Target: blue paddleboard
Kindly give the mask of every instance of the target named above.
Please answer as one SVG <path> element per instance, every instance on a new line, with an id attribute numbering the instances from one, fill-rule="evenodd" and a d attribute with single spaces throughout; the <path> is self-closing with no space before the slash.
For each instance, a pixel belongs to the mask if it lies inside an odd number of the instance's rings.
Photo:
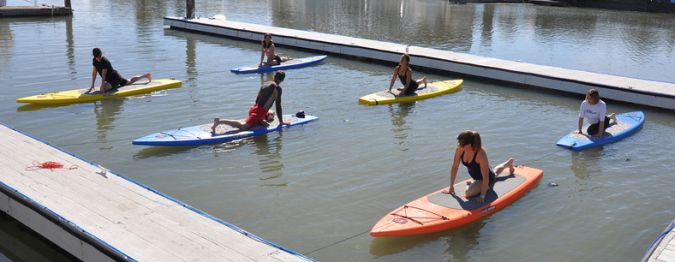
<path id="1" fill-rule="evenodd" d="M 170 130 L 152 134 L 133 140 L 131 144 L 138 145 L 161 146 L 193 146 L 209 144 L 223 143 L 229 141 L 260 135 L 278 130 L 278 120 L 275 116 L 275 120 L 267 127 L 259 125 L 250 130 L 244 131 L 239 130 L 227 125 L 219 125 L 214 135 L 210 130 L 212 123 Z M 296 117 L 295 115 L 284 115 L 284 120 L 292 123 L 282 127 L 287 127 L 300 125 L 319 119 L 315 116 L 307 115 L 303 118 Z"/>
<path id="2" fill-rule="evenodd" d="M 556 144 L 559 146 L 578 151 L 607 144 L 616 142 L 633 134 L 639 130 L 643 126 L 645 119 L 644 115 L 642 111 L 636 111 L 616 115 L 617 123 L 612 125 L 605 130 L 605 134 L 601 137 L 595 138 L 590 137 L 588 134 L 576 134 L 574 131 L 560 139 Z M 584 127 L 585 130 L 588 127 Z"/>
<path id="3" fill-rule="evenodd" d="M 327 57 L 326 55 L 317 56 L 309 57 L 302 58 L 292 59 L 282 62 L 282 64 L 273 66 L 260 66 L 259 68 L 257 64 L 248 66 L 244 66 L 232 69 L 231 68 L 231 72 L 236 73 L 260 73 L 269 72 L 273 71 L 280 70 L 294 69 L 304 67 L 318 63 L 326 59 Z"/>

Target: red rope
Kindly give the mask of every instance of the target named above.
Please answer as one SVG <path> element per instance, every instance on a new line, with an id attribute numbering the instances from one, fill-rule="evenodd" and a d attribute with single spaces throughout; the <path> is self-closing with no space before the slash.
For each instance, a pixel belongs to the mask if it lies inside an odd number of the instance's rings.
<path id="1" fill-rule="evenodd" d="M 41 163 L 37 161 L 33 161 L 31 166 L 26 167 L 27 172 L 28 171 L 33 171 L 41 169 L 49 169 L 52 171 L 55 169 L 60 169 L 64 168 L 64 165 L 58 162 L 53 161 L 49 161 Z M 75 165 L 71 165 L 68 169 L 71 170 L 76 169 L 79 167 Z"/>

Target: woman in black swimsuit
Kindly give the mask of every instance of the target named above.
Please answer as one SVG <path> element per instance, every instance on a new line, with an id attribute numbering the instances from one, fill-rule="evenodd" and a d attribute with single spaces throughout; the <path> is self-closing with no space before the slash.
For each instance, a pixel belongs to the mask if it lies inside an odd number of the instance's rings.
<path id="1" fill-rule="evenodd" d="M 426 89 L 427 83 L 426 76 L 418 80 L 412 80 L 412 71 L 409 67 L 410 60 L 410 56 L 407 54 L 403 54 L 400 59 L 399 65 L 395 67 L 391 81 L 390 82 L 389 91 L 390 93 L 397 76 L 404 87 L 400 90 L 400 94 L 394 94 L 398 96 L 405 95 L 410 95 L 414 94 L 420 84 L 423 83 Z"/>
<path id="2" fill-rule="evenodd" d="M 442 192 L 455 195 L 454 185 L 460 161 L 467 168 L 469 174 L 473 180 L 469 184 L 464 196 L 468 198 L 479 195 L 478 202 L 483 202 L 488 190 L 494 186 L 496 175 L 499 175 L 505 168 L 509 168 L 510 174 L 514 174 L 513 158 L 509 159 L 492 170 L 489 169 L 489 164 L 486 151 L 482 148 L 480 134 L 476 131 L 464 131 L 457 136 L 458 144 L 455 153 L 453 164 L 451 170 L 451 176 L 449 189 Z"/>

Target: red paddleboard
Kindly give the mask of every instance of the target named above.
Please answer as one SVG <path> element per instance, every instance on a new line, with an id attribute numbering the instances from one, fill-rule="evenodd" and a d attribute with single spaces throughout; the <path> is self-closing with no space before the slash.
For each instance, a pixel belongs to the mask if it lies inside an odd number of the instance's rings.
<path id="1" fill-rule="evenodd" d="M 488 191 L 484 203 L 480 203 L 474 198 L 468 199 L 462 196 L 467 180 L 455 184 L 456 195 L 440 193 L 448 188 L 446 187 L 415 200 L 392 211 L 379 220 L 371 230 L 370 235 L 375 237 L 394 236 L 407 236 L 423 234 L 446 230 L 460 227 L 464 225 L 483 218 L 504 208 L 523 196 L 532 188 L 537 185 L 543 175 L 543 170 L 521 166 L 517 166 L 513 175 L 503 173 L 498 177 L 493 189 Z M 508 172 L 508 169 L 503 171 Z"/>

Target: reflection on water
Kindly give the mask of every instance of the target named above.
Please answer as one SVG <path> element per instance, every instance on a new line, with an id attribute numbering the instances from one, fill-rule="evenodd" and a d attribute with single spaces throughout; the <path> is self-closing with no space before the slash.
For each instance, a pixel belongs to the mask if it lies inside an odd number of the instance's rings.
<path id="1" fill-rule="evenodd" d="M 6 214 L 0 212 L 0 261 L 78 261 L 61 249 L 54 247 L 51 243 L 46 241 L 34 232 Z M 40 253 L 35 251 L 40 249 Z"/>
<path id="2" fill-rule="evenodd" d="M 415 105 L 415 101 L 411 103 L 407 103 L 391 104 L 387 106 L 391 115 L 392 126 L 393 124 L 392 130 L 394 133 L 394 137 L 399 145 L 401 145 L 401 151 L 407 151 L 406 140 L 408 137 L 408 131 L 412 128 L 406 124 L 406 118 L 410 112 L 414 109 Z"/>
<path id="3" fill-rule="evenodd" d="M 428 234 L 404 237 L 387 237 L 373 238 L 370 245 L 370 254 L 376 257 L 381 257 L 396 254 L 413 248 L 422 244 L 436 241 L 443 238 L 448 247 L 443 252 L 444 257 L 449 261 L 470 261 L 468 254 L 478 243 L 478 239 L 480 235 L 480 231 L 486 223 L 482 220 L 477 222 L 471 223 L 458 229 L 449 230 Z M 435 254 L 428 257 L 437 257 L 439 254 Z"/>
<path id="4" fill-rule="evenodd" d="M 282 147 L 281 143 L 282 137 L 282 132 L 279 132 L 279 135 L 270 140 L 266 134 L 254 137 L 256 149 L 255 153 L 258 159 L 261 172 L 261 176 L 260 179 L 264 186 L 287 186 L 287 182 L 283 177 L 283 170 L 284 166 L 281 159 L 281 153 Z"/>
<path id="5" fill-rule="evenodd" d="M 581 180 L 585 180 L 589 179 L 591 175 L 595 176 L 602 175 L 602 168 L 599 162 L 602 158 L 603 152 L 603 147 L 598 147 L 592 148 L 579 152 L 573 151 L 570 152 L 571 159 L 571 163 L 570 168 L 577 178 Z"/>
<path id="6" fill-rule="evenodd" d="M 73 33 L 72 16 L 65 17 L 66 33 L 66 55 L 70 78 L 72 80 L 76 80 L 77 76 L 77 69 L 75 65 L 75 55 L 74 40 Z"/>
<path id="7" fill-rule="evenodd" d="M 108 142 L 107 138 L 108 132 L 112 130 L 114 127 L 113 123 L 114 121 L 122 111 L 122 106 L 124 103 L 124 99 L 106 99 L 94 103 L 94 111 L 96 118 L 97 142 L 104 143 Z"/>

